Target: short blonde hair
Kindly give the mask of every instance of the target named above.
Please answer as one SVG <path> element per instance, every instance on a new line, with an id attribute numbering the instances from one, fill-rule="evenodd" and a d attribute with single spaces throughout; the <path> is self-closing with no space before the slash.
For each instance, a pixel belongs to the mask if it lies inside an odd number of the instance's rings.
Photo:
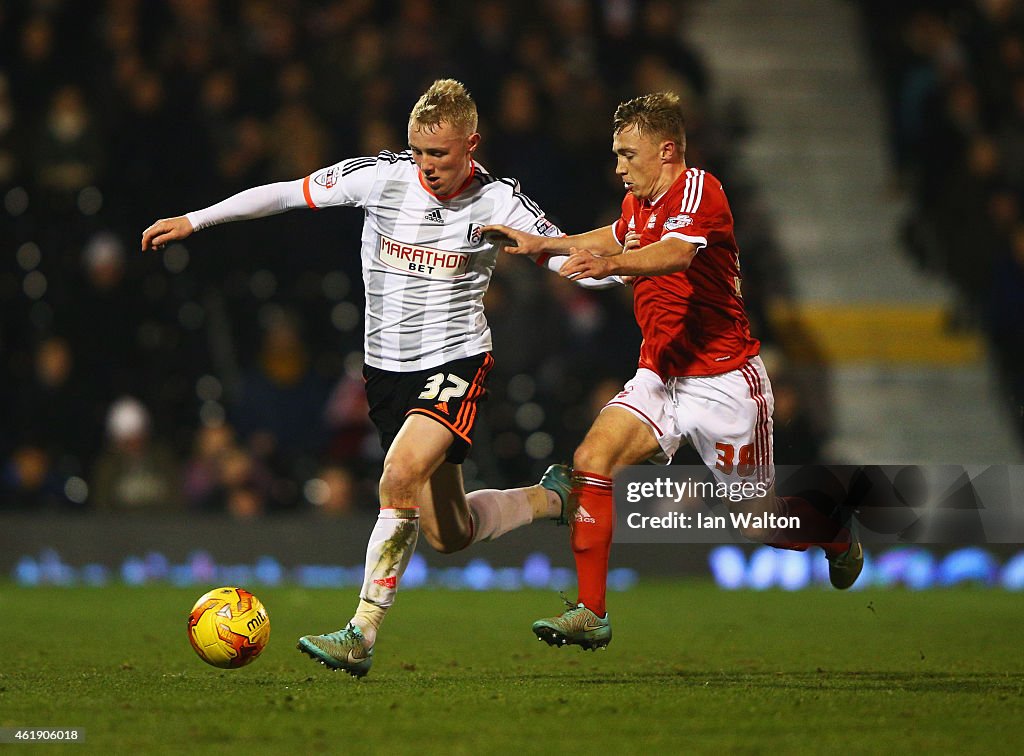
<path id="1" fill-rule="evenodd" d="M 665 139 L 673 141 L 679 145 L 681 150 L 685 151 L 686 138 L 685 133 L 685 121 L 680 105 L 680 98 L 674 92 L 661 92 L 642 96 L 620 104 L 615 111 L 613 122 L 614 133 L 618 134 L 626 128 L 634 127 L 641 136 L 649 134 L 657 139 Z"/>
<path id="2" fill-rule="evenodd" d="M 468 136 L 477 131 L 478 119 L 476 104 L 469 92 L 461 82 L 451 79 L 441 79 L 435 81 L 419 99 L 411 111 L 409 122 L 410 126 L 415 123 L 430 130 L 436 129 L 443 121 L 461 130 Z"/>

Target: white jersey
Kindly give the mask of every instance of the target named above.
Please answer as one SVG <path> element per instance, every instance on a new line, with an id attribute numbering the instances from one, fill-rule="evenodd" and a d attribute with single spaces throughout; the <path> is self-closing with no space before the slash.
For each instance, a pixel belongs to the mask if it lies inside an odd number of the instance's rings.
<path id="1" fill-rule="evenodd" d="M 487 224 L 503 224 L 534 234 L 556 237 L 563 235 L 534 202 L 520 192 L 516 180 L 492 176 L 477 162 L 461 191 L 441 201 L 423 184 L 411 150 L 399 153 L 383 152 L 375 158 L 353 158 L 315 172 L 302 179 L 256 186 L 205 209 L 185 214 L 195 230 L 228 221 L 260 217 L 307 206 L 314 209 L 339 205 L 363 208 L 361 263 L 367 301 L 364 343 L 365 361 L 370 366 L 399 373 L 424 370 L 490 350 L 490 330 L 483 315 L 483 296 L 496 265 L 499 247 L 481 239 L 480 229 Z"/>
<path id="2" fill-rule="evenodd" d="M 352 158 L 318 171 L 301 180 L 270 184 L 246 190 L 210 207 L 186 214 L 195 231 L 219 223 L 275 214 L 307 205 L 314 209 L 332 206 L 360 206 L 366 211 L 361 240 L 361 264 L 366 296 L 364 358 L 368 365 L 397 373 L 428 369 L 453 360 L 480 354 L 491 349 L 491 334 L 484 315 L 483 298 L 495 265 L 499 247 L 482 239 L 481 227 L 498 223 L 530 233 L 561 237 L 562 232 L 545 218 L 538 205 L 520 192 L 516 180 L 494 178 L 475 161 L 469 178 L 457 194 L 441 200 L 425 187 L 409 150 L 397 154 L 386 150 L 375 157 Z"/>
<path id="3" fill-rule="evenodd" d="M 491 349 L 491 334 L 484 315 L 483 298 L 496 262 L 498 247 L 482 239 L 480 229 L 487 224 L 503 224 L 525 231 L 559 237 L 562 231 L 546 220 L 538 205 L 521 193 L 515 180 L 494 178 L 476 162 L 468 181 L 456 195 L 442 201 L 425 187 L 409 150 L 400 153 L 382 152 L 376 157 L 353 158 L 313 173 L 303 181 L 303 193 L 309 207 L 358 206 L 366 210 L 361 241 L 361 259 L 366 298 L 364 360 L 371 366 L 398 372 L 428 369 L 452 360 L 476 355 Z"/>

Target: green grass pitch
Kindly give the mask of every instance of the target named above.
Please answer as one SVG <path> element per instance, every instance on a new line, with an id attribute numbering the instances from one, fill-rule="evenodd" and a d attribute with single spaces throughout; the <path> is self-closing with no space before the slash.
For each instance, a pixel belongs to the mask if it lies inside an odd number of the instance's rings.
<path id="1" fill-rule="evenodd" d="M 185 616 L 202 589 L 108 587 L 23 589 L 0 583 L 0 727 L 83 727 L 85 744 L 46 747 L 70 752 L 376 753 L 869 753 L 928 752 L 1020 753 L 1024 737 L 1024 598 L 992 590 L 893 591 L 724 592 L 703 581 L 649 582 L 611 599 L 614 640 L 605 652 L 550 648 L 534 639 L 528 628 L 534 618 L 560 610 L 556 595 L 541 592 L 487 593 L 414 590 L 404 592 L 384 625 L 371 675 L 360 681 L 325 669 L 294 650 L 298 635 L 338 629 L 354 605 L 354 592 L 251 586 L 269 609 L 272 627 L 270 644 L 259 660 L 242 670 L 218 671 L 197 659 L 186 640 Z"/>

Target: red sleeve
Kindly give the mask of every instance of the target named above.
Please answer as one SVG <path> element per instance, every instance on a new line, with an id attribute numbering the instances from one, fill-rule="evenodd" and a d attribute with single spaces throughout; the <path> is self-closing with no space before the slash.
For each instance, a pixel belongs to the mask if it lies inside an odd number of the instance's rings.
<path id="1" fill-rule="evenodd" d="M 686 186 L 682 199 L 665 220 L 662 227 L 662 238 L 671 237 L 679 238 L 697 245 L 698 249 L 714 245 L 731 236 L 733 223 L 731 212 L 721 183 L 711 175 L 702 173 Z"/>
<path id="2" fill-rule="evenodd" d="M 628 231 L 630 221 L 633 217 L 633 208 L 630 200 L 632 195 L 627 193 L 622 202 L 620 217 L 613 223 L 612 230 L 617 242 L 621 245 L 625 245 L 625 238 Z"/>

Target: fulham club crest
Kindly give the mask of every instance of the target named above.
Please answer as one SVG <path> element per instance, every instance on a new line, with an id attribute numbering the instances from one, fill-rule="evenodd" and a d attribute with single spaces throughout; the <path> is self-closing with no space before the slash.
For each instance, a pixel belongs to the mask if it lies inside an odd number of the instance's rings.
<path id="1" fill-rule="evenodd" d="M 317 174 L 314 178 L 315 183 L 327 189 L 330 189 L 334 187 L 337 181 L 340 171 L 340 166 L 334 166 Z"/>

